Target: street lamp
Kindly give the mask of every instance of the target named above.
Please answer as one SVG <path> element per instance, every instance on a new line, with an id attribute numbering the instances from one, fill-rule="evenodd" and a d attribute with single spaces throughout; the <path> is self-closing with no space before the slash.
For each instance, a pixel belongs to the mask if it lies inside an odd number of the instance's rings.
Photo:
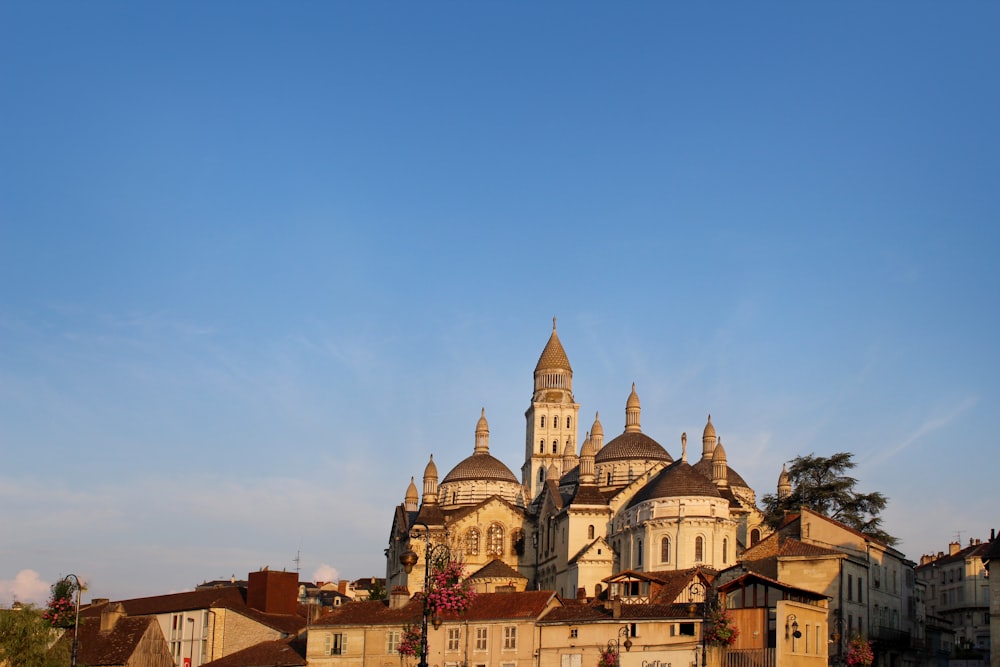
<path id="1" fill-rule="evenodd" d="M 64 577 L 64 581 L 68 581 L 72 578 L 76 593 L 75 617 L 74 626 L 74 633 L 72 645 L 71 662 L 71 667 L 77 667 L 77 661 L 79 641 L 78 639 L 79 631 L 79 619 L 82 585 L 77 575 L 73 574 L 69 574 Z"/>
<path id="2" fill-rule="evenodd" d="M 626 652 L 629 652 L 633 644 L 630 638 L 629 626 L 625 625 L 619 628 L 617 636 L 609 640 L 607 646 L 608 652 L 614 651 L 616 665 L 620 665 L 620 648 L 624 647 Z M 624 637 L 624 643 L 620 640 Z"/>
<path id="3" fill-rule="evenodd" d="M 708 601 L 706 593 L 708 589 L 704 583 L 700 581 L 693 581 L 688 588 L 689 596 L 689 610 L 694 617 L 697 609 L 695 599 L 700 596 L 702 600 L 701 649 L 701 667 L 706 667 L 707 662 L 706 647 L 706 627 L 708 616 Z"/>
<path id="4" fill-rule="evenodd" d="M 430 530 L 426 523 L 415 523 L 413 527 L 422 526 L 425 543 L 425 568 L 421 628 L 421 646 L 418 667 L 428 667 L 427 657 L 428 649 L 428 618 L 429 614 L 428 603 L 428 596 L 431 570 L 435 562 L 442 560 L 446 562 L 450 561 L 450 549 L 446 544 L 430 545 Z M 414 566 L 418 561 L 418 555 L 412 549 L 408 549 L 400 555 L 400 562 L 403 566 L 407 574 L 411 573 Z M 435 614 L 432 622 L 435 629 L 439 628 L 441 624 L 441 618 L 439 614 Z M 419 538 L 419 533 L 414 530 L 410 534 L 411 539 Z"/>

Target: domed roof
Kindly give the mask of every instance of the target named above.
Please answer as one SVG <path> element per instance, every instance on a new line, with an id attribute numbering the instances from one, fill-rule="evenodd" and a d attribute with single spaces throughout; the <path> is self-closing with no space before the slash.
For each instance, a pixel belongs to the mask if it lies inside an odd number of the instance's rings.
<path id="1" fill-rule="evenodd" d="M 639 408 L 641 407 L 639 399 L 636 390 L 635 384 L 633 381 L 631 392 L 627 400 L 626 409 L 631 408 Z"/>
<path id="2" fill-rule="evenodd" d="M 726 454 L 721 442 L 721 440 L 716 446 L 713 452 L 712 457 L 713 462 L 717 461 L 722 462 L 726 462 L 727 460 Z"/>
<path id="3" fill-rule="evenodd" d="M 643 459 L 660 460 L 672 463 L 672 458 L 662 446 L 650 437 L 639 431 L 628 431 L 613 439 L 598 451 L 595 456 L 595 463 L 601 463 L 613 461 L 635 459 Z"/>
<path id="4" fill-rule="evenodd" d="M 663 469 L 641 489 L 635 495 L 628 505 L 630 508 L 651 499 L 687 496 L 703 496 L 717 498 L 722 497 L 714 484 L 697 472 L 686 461 L 678 461 Z"/>
<path id="5" fill-rule="evenodd" d="M 407 488 L 405 495 L 405 500 L 410 500 L 417 501 L 419 497 L 417 489 L 415 483 L 414 479 L 411 475 L 411 480 Z"/>
<path id="6" fill-rule="evenodd" d="M 455 466 L 445 477 L 442 484 L 452 482 L 470 480 L 476 481 L 495 480 L 519 483 L 516 477 L 506 465 L 488 453 L 474 453 Z"/>
<path id="7" fill-rule="evenodd" d="M 779 475 L 778 483 L 782 485 L 790 485 L 790 476 L 784 463 L 781 472 Z"/>
<path id="8" fill-rule="evenodd" d="M 535 368 L 535 373 L 544 370 L 548 370 L 555 369 L 572 371 L 568 358 L 556 332 L 556 319 L 553 317 L 553 329 L 549 339 L 540 356 Z"/>

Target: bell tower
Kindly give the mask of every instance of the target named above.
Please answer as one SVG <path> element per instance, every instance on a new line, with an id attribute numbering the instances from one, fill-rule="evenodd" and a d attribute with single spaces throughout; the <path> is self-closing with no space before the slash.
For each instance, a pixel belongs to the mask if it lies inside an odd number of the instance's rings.
<path id="1" fill-rule="evenodd" d="M 579 405 L 574 402 L 572 390 L 572 370 L 567 356 L 558 336 L 554 316 L 552 333 L 541 354 L 534 370 L 534 390 L 531 404 L 526 413 L 526 440 L 525 461 L 522 467 L 522 480 L 529 502 L 538 495 L 546 479 L 555 473 L 562 475 L 569 471 L 561 469 L 565 461 L 576 454 L 576 434 Z"/>

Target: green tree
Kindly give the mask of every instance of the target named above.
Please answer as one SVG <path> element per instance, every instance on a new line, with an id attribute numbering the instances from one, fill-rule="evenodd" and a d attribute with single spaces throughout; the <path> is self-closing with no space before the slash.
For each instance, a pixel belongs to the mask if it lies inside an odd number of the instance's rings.
<path id="1" fill-rule="evenodd" d="M 376 580 L 372 582 L 368 590 L 369 596 L 368 600 L 386 600 L 388 596 L 384 583 L 376 579 Z"/>
<path id="2" fill-rule="evenodd" d="M 793 513 L 804 507 L 841 522 L 887 545 L 894 545 L 899 541 L 883 530 L 880 514 L 888 502 L 888 498 L 879 492 L 861 493 L 855 490 L 857 479 L 845 473 L 856 467 L 851 452 L 840 452 L 827 457 L 812 454 L 797 457 L 790 462 L 788 473 L 792 488 L 791 494 L 781 498 L 769 493 L 762 498 L 766 521 L 771 527 L 776 528 L 782 524 L 786 512 Z"/>
<path id="3" fill-rule="evenodd" d="M 54 630 L 44 618 L 41 610 L 31 605 L 25 605 L 8 610 L 0 610 L 0 664 L 22 667 L 64 667 L 69 664 L 69 641 L 57 641 L 60 631 Z"/>

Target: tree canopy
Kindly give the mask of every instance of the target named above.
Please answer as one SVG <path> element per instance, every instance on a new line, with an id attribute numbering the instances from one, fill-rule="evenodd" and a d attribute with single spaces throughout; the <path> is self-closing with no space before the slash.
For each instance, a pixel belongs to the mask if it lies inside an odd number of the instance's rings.
<path id="1" fill-rule="evenodd" d="M 781 525 L 786 512 L 795 512 L 804 507 L 841 522 L 887 545 L 894 545 L 898 540 L 883 530 L 880 512 L 887 506 L 888 498 L 880 492 L 861 493 L 855 490 L 857 479 L 845 473 L 856 466 L 851 452 L 840 452 L 827 457 L 812 454 L 797 457 L 791 461 L 787 470 L 792 489 L 790 494 L 781 498 L 774 494 L 766 494 L 762 499 L 767 524 L 775 528 Z"/>
<path id="2" fill-rule="evenodd" d="M 44 618 L 41 610 L 30 605 L 24 605 L 11 609 L 0 610 L 0 664 L 15 665 L 19 667 L 63 667 L 69 664 L 68 646 L 66 642 L 56 642 L 61 631 L 53 630 Z"/>

